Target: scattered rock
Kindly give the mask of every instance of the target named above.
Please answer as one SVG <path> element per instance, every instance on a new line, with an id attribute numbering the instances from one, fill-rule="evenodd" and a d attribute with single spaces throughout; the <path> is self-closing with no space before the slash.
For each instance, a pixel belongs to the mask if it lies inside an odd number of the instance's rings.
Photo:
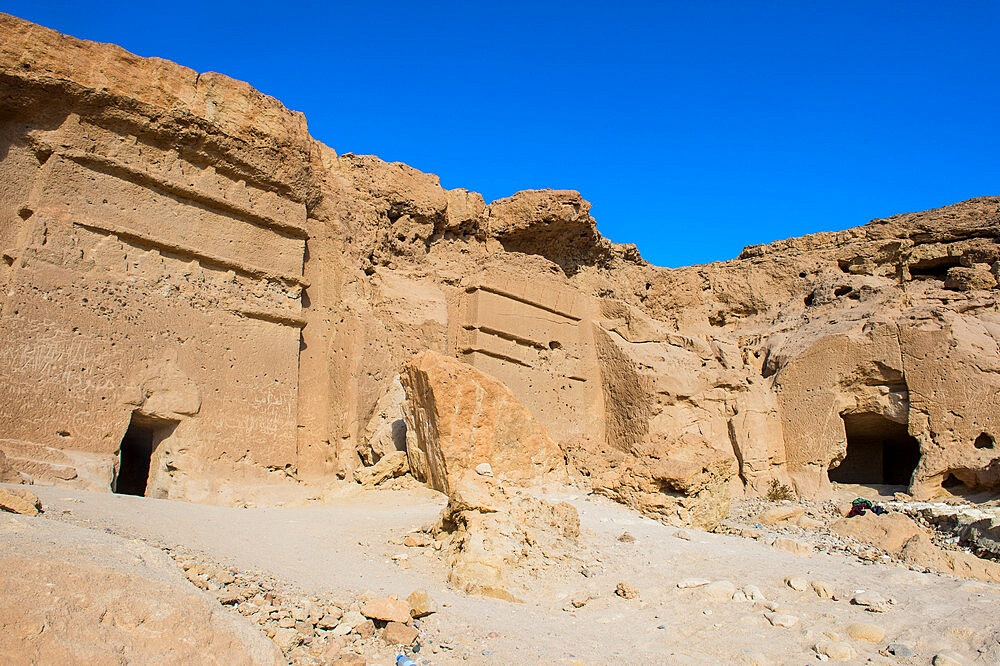
<path id="1" fill-rule="evenodd" d="M 915 657 L 916 653 L 908 646 L 904 644 L 894 643 L 887 646 L 885 652 L 891 655 L 903 658 Z"/>
<path id="2" fill-rule="evenodd" d="M 40 513 L 42 506 L 40 500 L 34 493 L 22 488 L 0 488 L 0 510 L 19 514 L 23 515 L 34 516 Z"/>
<path id="3" fill-rule="evenodd" d="M 876 625 L 868 623 L 857 623 L 850 625 L 847 629 L 848 635 L 857 640 L 861 640 L 873 643 L 881 643 L 885 636 L 885 630 Z"/>
<path id="4" fill-rule="evenodd" d="M 272 638 L 277 646 L 282 650 L 287 652 L 300 642 L 301 638 L 298 632 L 293 628 L 278 628 L 275 632 Z"/>
<path id="5" fill-rule="evenodd" d="M 966 662 L 959 654 L 951 651 L 945 651 L 935 655 L 932 662 L 933 666 L 965 666 Z"/>
<path id="6" fill-rule="evenodd" d="M 625 543 L 632 543 L 636 541 L 635 537 L 630 534 L 630 533 L 626 531 L 621 534 L 617 539 L 619 541 Z"/>
<path id="7" fill-rule="evenodd" d="M 413 591 L 407 598 L 409 608 L 410 616 L 414 618 L 420 618 L 435 613 L 437 609 L 436 605 L 429 595 L 426 589 L 419 589 Z"/>
<path id="8" fill-rule="evenodd" d="M 677 583 L 677 587 L 681 589 L 700 587 L 708 584 L 712 581 L 702 578 L 685 578 Z"/>
<path id="9" fill-rule="evenodd" d="M 780 522 L 794 519 L 804 514 L 804 508 L 800 506 L 791 505 L 787 506 L 782 506 L 774 507 L 763 512 L 757 516 L 757 521 L 762 524 L 767 525 L 774 525 Z"/>
<path id="10" fill-rule="evenodd" d="M 834 597 L 834 589 L 832 585 L 824 581 L 811 581 L 811 587 L 818 597 L 826 599 Z"/>
<path id="11" fill-rule="evenodd" d="M 765 613 L 765 617 L 771 625 L 783 628 L 790 628 L 796 626 L 799 622 L 798 618 L 792 615 L 783 613 Z"/>
<path id="12" fill-rule="evenodd" d="M 748 600 L 762 602 L 766 600 L 762 592 L 758 586 L 750 584 L 742 587 L 743 592 L 746 596 Z"/>
<path id="13" fill-rule="evenodd" d="M 814 551 L 813 546 L 796 540 L 785 538 L 778 538 L 772 543 L 773 547 L 801 556 L 806 556 L 811 555 Z"/>
<path id="14" fill-rule="evenodd" d="M 328 613 L 322 616 L 317 622 L 316 626 L 326 630 L 333 629 L 340 624 L 340 618 Z"/>
<path id="15" fill-rule="evenodd" d="M 712 599 L 732 599 L 736 591 L 735 585 L 729 581 L 722 580 L 713 582 L 703 587 L 702 591 L 705 597 Z"/>
<path id="16" fill-rule="evenodd" d="M 852 660 L 855 656 L 855 651 L 848 643 L 830 640 L 828 641 L 821 641 L 817 643 L 814 649 L 819 655 L 825 656 L 832 660 L 841 661 Z"/>
<path id="17" fill-rule="evenodd" d="M 393 451 L 380 459 L 373 467 L 361 467 L 355 470 L 354 475 L 355 481 L 366 486 L 377 486 L 392 478 L 402 476 L 409 471 L 407 456 L 406 452 L 400 451 Z"/>
<path id="18" fill-rule="evenodd" d="M 784 581 L 787 586 L 796 591 L 804 591 L 809 588 L 809 583 L 803 578 L 794 576 L 792 577 L 787 577 Z"/>
<path id="19" fill-rule="evenodd" d="M 484 462 L 477 465 L 475 468 L 476 473 L 484 476 L 488 476 L 492 477 L 493 473 L 492 466 L 488 463 Z"/>
<path id="20" fill-rule="evenodd" d="M 386 626 L 382 633 L 382 637 L 384 641 L 390 644 L 401 645 L 405 646 L 410 645 L 417 639 L 419 632 L 415 629 L 400 622 L 390 621 Z"/>
<path id="21" fill-rule="evenodd" d="M 855 594 L 850 602 L 854 605 L 862 606 L 873 612 L 886 612 L 891 604 L 891 600 L 875 592 L 862 591 Z"/>
<path id="22" fill-rule="evenodd" d="M 363 638 L 371 637 L 375 632 L 375 624 L 370 620 L 366 620 L 355 627 L 354 628 L 354 632 Z"/>
<path id="23" fill-rule="evenodd" d="M 639 597 L 639 591 L 633 586 L 625 582 L 619 582 L 615 590 L 616 595 L 625 599 L 635 599 Z"/>
<path id="24" fill-rule="evenodd" d="M 407 547 L 428 547 L 433 545 L 433 540 L 429 535 L 422 533 L 415 533 L 406 536 L 401 543 Z"/>
<path id="25" fill-rule="evenodd" d="M 367 618 L 372 619 L 389 622 L 407 623 L 411 618 L 410 609 L 409 604 L 394 597 L 386 597 L 369 601 L 363 604 L 360 609 L 360 613 Z"/>

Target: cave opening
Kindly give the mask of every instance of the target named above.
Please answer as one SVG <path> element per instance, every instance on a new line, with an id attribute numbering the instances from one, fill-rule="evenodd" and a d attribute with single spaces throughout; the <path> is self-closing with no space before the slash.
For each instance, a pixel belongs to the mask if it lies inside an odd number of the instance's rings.
<path id="1" fill-rule="evenodd" d="M 133 414 L 128 428 L 122 440 L 119 450 L 118 470 L 112 485 L 112 491 L 117 494 L 144 496 L 146 493 L 152 456 L 155 447 L 173 431 L 176 423 L 153 420 L 137 414 Z"/>
<path id="2" fill-rule="evenodd" d="M 846 457 L 839 465 L 828 470 L 829 478 L 833 482 L 851 484 L 909 485 L 920 457 L 919 442 L 908 433 L 907 425 L 890 420 L 879 414 L 863 413 L 842 415 L 847 442 Z"/>

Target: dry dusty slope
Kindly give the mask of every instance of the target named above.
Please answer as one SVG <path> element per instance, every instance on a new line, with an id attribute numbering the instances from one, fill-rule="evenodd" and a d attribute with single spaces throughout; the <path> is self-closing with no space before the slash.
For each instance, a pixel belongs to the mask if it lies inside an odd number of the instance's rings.
<path id="1" fill-rule="evenodd" d="M 569 500 L 580 512 L 583 532 L 581 550 L 544 572 L 524 605 L 461 595 L 447 588 L 443 565 L 430 548 L 408 548 L 388 542 L 437 518 L 443 503 L 439 495 L 423 490 L 380 491 L 338 497 L 324 505 L 254 509 L 236 509 L 73 490 L 38 487 L 47 514 L 36 518 L 4 516 L 0 522 L 0 557 L 30 559 L 57 549 L 78 558 L 85 544 L 102 543 L 86 552 L 99 559 L 101 549 L 136 549 L 142 546 L 119 538 L 142 539 L 154 545 L 184 546 L 224 565 L 265 573 L 318 598 L 347 599 L 364 592 L 405 594 L 425 586 L 442 607 L 423 622 L 419 661 L 434 664 L 466 662 L 490 664 L 525 663 L 815 663 L 818 642 L 830 650 L 847 647 L 857 663 L 929 663 L 936 654 L 952 650 L 970 663 L 996 663 L 1000 658 L 1000 629 L 996 618 L 1000 587 L 910 571 L 894 565 L 864 564 L 836 554 L 794 555 L 751 540 L 668 527 L 604 499 L 563 492 L 557 498 Z M 772 626 L 763 602 L 733 601 L 727 584 L 679 589 L 677 583 L 692 578 L 731 582 L 737 589 L 753 584 L 793 626 Z M 861 589 L 895 600 L 885 613 L 871 613 L 849 601 Z M 788 576 L 827 583 L 841 600 L 820 598 L 811 588 L 797 592 L 784 583 Z M 874 624 L 886 634 L 875 644 L 849 635 L 851 624 Z M 891 643 L 905 644 L 917 654 L 910 659 L 878 654 Z M 382 648 L 364 655 L 372 664 L 389 664 L 395 655 Z M 627 600 L 613 594 L 619 581 L 636 587 L 640 598 Z M 215 600 L 192 586 L 188 592 L 202 603 Z M 9 606 L 12 598 L 0 594 L 0 605 Z M 636 541 L 617 539 L 626 530 Z M 244 620 L 233 612 L 233 627 Z"/>

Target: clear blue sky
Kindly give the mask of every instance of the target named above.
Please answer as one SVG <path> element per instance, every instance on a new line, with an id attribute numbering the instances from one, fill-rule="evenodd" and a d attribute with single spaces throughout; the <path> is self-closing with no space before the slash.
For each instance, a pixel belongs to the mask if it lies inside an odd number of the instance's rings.
<path id="1" fill-rule="evenodd" d="M 577 188 L 591 202 L 601 233 L 618 242 L 635 242 L 648 261 L 671 267 L 731 258 L 745 245 L 823 230 L 843 229 L 879 217 L 943 205 L 975 196 L 1000 194 L 1000 2 L 855 2 L 488 2 L 231 2 L 170 3 L 0 0 L 0 9 L 81 38 L 116 43 L 139 55 L 164 57 L 201 71 L 217 71 L 245 81 L 307 115 L 312 134 L 339 152 L 370 153 L 440 175 L 443 186 L 478 190 L 489 201 L 525 188 Z"/>

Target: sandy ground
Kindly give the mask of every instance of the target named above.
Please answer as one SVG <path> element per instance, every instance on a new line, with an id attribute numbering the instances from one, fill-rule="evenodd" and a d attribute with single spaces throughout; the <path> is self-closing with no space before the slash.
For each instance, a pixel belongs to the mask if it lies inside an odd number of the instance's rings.
<path id="1" fill-rule="evenodd" d="M 550 499 L 570 501 L 580 512 L 582 531 L 580 551 L 536 579 L 524 604 L 467 596 L 449 588 L 441 559 L 431 548 L 409 548 L 389 542 L 437 519 L 445 498 L 426 490 L 345 490 L 321 505 L 269 508 L 228 508 L 48 487 L 33 487 L 46 508 L 45 516 L 18 520 L 56 520 L 156 545 L 185 546 L 227 566 L 269 574 L 310 594 L 342 601 L 364 593 L 406 595 L 415 588 L 426 588 L 442 608 L 423 622 L 419 663 L 553 664 L 714 664 L 718 663 L 809 664 L 822 660 L 813 648 L 818 642 L 839 639 L 854 649 L 853 663 L 930 664 L 934 655 L 946 650 L 958 653 L 968 663 L 1000 663 L 1000 586 L 919 573 L 891 564 L 865 564 L 841 554 L 795 555 L 749 539 L 667 527 L 603 498 L 569 491 L 551 494 Z M 792 628 L 772 626 L 761 603 L 712 598 L 705 587 L 678 589 L 677 582 L 694 577 L 759 587 L 767 599 L 798 620 Z M 784 581 L 790 576 L 829 583 L 843 598 L 838 601 L 791 589 Z M 858 590 L 874 591 L 895 601 L 886 613 L 873 613 L 849 602 Z M 852 638 L 846 629 L 854 623 L 872 623 L 885 630 L 885 638 L 876 644 Z M 903 659 L 878 653 L 890 643 L 903 643 L 917 654 Z M 627 600 L 613 594 L 619 581 L 637 587 L 640 598 Z M 391 663 L 392 654 L 366 654 L 372 664 Z M 626 530 L 636 539 L 629 543 L 616 539 Z M 588 599 L 582 608 L 573 608 L 569 601 Z"/>

